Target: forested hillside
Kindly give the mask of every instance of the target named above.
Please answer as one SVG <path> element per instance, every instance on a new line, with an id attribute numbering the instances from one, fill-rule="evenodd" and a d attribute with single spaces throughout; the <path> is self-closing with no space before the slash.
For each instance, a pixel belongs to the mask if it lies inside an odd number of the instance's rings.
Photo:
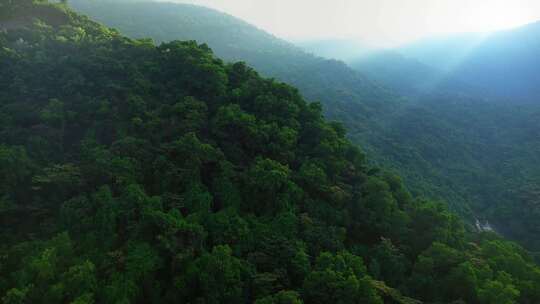
<path id="1" fill-rule="evenodd" d="M 104 1 L 72 0 L 71 4 L 75 9 L 94 18 L 132 38 L 153 38 L 157 43 L 175 40 L 195 40 L 209 45 L 219 57 L 229 62 L 244 61 L 255 68 L 266 77 L 273 77 L 297 87 L 308 100 L 319 101 L 326 106 L 324 111 L 330 119 L 350 120 L 356 123 L 357 132 L 372 132 L 375 127 L 367 121 L 391 110 L 395 104 L 401 102 L 398 96 L 350 68 L 343 62 L 316 57 L 289 43 L 279 39 L 243 21 L 231 16 L 208 8 L 186 4 L 160 3 L 146 1 L 138 2 L 128 2 L 120 0 Z"/>
<path id="2" fill-rule="evenodd" d="M 540 250 L 540 204 L 540 157 L 540 127 L 537 122 L 540 115 L 540 104 L 524 102 L 519 95 L 509 99 L 492 90 L 479 87 L 486 79 L 481 74 L 470 80 L 470 74 L 444 70 L 444 64 L 454 60 L 448 50 L 454 49 L 457 54 L 464 52 L 473 43 L 464 38 L 474 36 L 466 35 L 461 38 L 442 39 L 416 44 L 415 53 L 427 62 L 439 58 L 438 69 L 394 51 L 376 53 L 349 63 L 352 67 L 399 93 L 409 97 L 409 102 L 400 104 L 392 114 L 383 119 L 379 129 L 381 136 L 370 136 L 370 146 L 375 148 L 374 158 L 398 170 L 413 189 L 451 201 L 470 205 L 477 216 L 489 219 L 499 233 L 518 241 L 535 251 Z M 505 62 L 510 62 L 514 56 L 499 54 L 501 64 L 491 62 L 493 70 L 502 69 Z M 535 80 L 527 74 L 520 75 L 527 81 Z M 532 69 L 538 67 L 533 59 L 529 63 Z M 515 38 L 504 44 L 518 43 Z M 440 57 L 447 53 L 446 61 Z M 523 39 L 522 44 L 532 43 Z M 491 37 L 502 37 L 498 33 Z M 405 53 L 412 51 L 404 47 Z"/>
<path id="3" fill-rule="evenodd" d="M 148 40 L 132 40 L 70 11 L 65 5 L 29 0 L 0 0 L 0 172 L 2 195 L 0 202 L 0 298 L 3 303 L 417 303 L 536 303 L 540 301 L 540 271 L 525 250 L 490 233 L 471 233 L 464 230 L 462 222 L 442 205 L 410 197 L 398 177 L 370 167 L 364 155 L 345 138 L 345 130 L 338 124 L 325 122 L 320 105 L 306 102 L 294 87 L 262 77 L 243 63 L 224 64 L 206 45 L 175 41 L 156 46 Z"/>
<path id="4" fill-rule="evenodd" d="M 412 188 L 432 197 L 441 197 L 457 205 L 468 204 L 482 221 L 489 220 L 497 232 L 520 242 L 533 251 L 537 251 L 540 246 L 539 232 L 540 200 L 540 128 L 537 122 L 540 117 L 540 106 L 519 106 L 504 104 L 495 104 L 469 97 L 451 94 L 432 94 L 420 98 L 417 102 L 407 104 L 381 121 L 381 137 L 372 137 L 371 145 L 377 149 L 370 155 L 381 163 L 391 166 L 401 173 Z"/>
<path id="5" fill-rule="evenodd" d="M 450 65 L 478 43 L 479 35 L 457 36 L 428 43 L 432 52 L 440 50 L 432 57 L 442 65 L 437 68 L 396 52 L 378 53 L 359 61 L 351 61 L 351 66 L 362 73 L 355 72 L 340 62 L 313 57 L 286 43 L 235 18 L 206 8 L 180 4 L 132 3 L 74 0 L 73 4 L 76 8 L 133 37 L 149 36 L 158 41 L 168 41 L 176 39 L 195 39 L 209 44 L 218 55 L 230 60 L 244 60 L 265 74 L 295 85 L 306 98 L 323 102 L 325 117 L 343 122 L 349 131 L 349 138 L 362 145 L 372 162 L 393 169 L 403 176 L 408 188 L 416 194 L 444 201 L 471 223 L 477 218 L 490 221 L 498 231 L 535 251 L 540 251 L 539 233 L 540 195 L 536 185 L 540 184 L 540 146 L 537 120 L 540 114 L 540 105 L 517 106 L 507 102 L 496 102 L 496 94 L 447 73 Z M 428 54 L 419 45 L 415 54 Z M 373 79 L 388 89 L 374 83 L 364 76 Z M 448 58 L 442 61 L 436 54 Z M 451 55 L 447 50 L 456 50 Z"/>
<path id="6" fill-rule="evenodd" d="M 75 9 L 107 24 L 134 38 L 151 37 L 157 41 L 169 41 L 177 39 L 197 40 L 208 44 L 221 57 L 231 61 L 240 60 L 247 62 L 255 67 L 264 74 L 297 86 L 303 95 L 310 100 L 319 101 L 324 105 L 325 117 L 343 122 L 356 143 L 361 143 L 372 159 L 394 168 L 394 164 L 388 165 L 387 155 L 377 152 L 382 149 L 371 143 L 387 137 L 384 133 L 385 124 L 404 102 L 397 94 L 377 85 L 341 62 L 314 57 L 295 47 L 233 17 L 204 7 L 181 4 L 146 2 L 127 3 L 123 1 L 101 1 L 75 0 L 71 2 Z M 409 185 L 427 196 L 447 199 L 452 209 L 464 215 L 471 215 L 467 199 L 457 195 L 450 198 L 445 196 L 447 192 L 434 188 L 431 183 L 425 183 L 421 175 L 425 173 L 413 173 L 406 177 Z M 424 161 L 417 158 L 418 163 Z"/>

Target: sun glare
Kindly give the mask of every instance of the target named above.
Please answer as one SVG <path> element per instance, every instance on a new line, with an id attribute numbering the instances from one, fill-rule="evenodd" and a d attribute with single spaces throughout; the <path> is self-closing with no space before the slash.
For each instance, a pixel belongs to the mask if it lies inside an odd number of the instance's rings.
<path id="1" fill-rule="evenodd" d="M 530 12 L 528 7 L 524 6 L 509 5 L 509 1 L 466 1 L 470 4 L 464 8 L 465 12 L 463 22 L 471 29 L 478 31 L 493 31 L 515 27 L 522 25 L 530 21 Z"/>

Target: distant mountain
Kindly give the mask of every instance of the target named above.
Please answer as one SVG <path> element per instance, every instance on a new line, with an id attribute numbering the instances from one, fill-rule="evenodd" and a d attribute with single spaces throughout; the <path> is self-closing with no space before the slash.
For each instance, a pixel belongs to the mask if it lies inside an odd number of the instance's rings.
<path id="1" fill-rule="evenodd" d="M 474 96 L 487 96 L 481 89 L 465 83 L 459 79 L 450 77 L 446 72 L 437 68 L 423 63 L 418 60 L 404 56 L 396 51 L 389 50 L 375 52 L 350 61 L 349 65 L 356 70 L 387 87 L 394 90 L 400 94 L 413 97 L 425 94 L 429 94 L 447 92 L 459 92 L 459 94 L 468 94 Z"/>
<path id="2" fill-rule="evenodd" d="M 464 81 L 473 83 L 490 91 L 499 97 L 515 103 L 519 101 L 532 102 L 537 102 L 540 94 L 540 59 L 538 55 L 540 51 L 540 21 L 515 29 L 488 34 L 473 34 L 459 35 L 418 42 L 402 48 L 399 51 L 422 62 L 447 71 L 450 77 L 458 77 Z"/>
<path id="3" fill-rule="evenodd" d="M 252 60 L 256 56 L 300 56 L 304 55 L 301 49 L 293 45 L 230 15 L 215 10 L 194 5 L 164 2 L 138 1 L 73 0 L 69 3 L 76 9 L 121 31 L 128 36 L 135 38 L 151 38 L 159 43 L 169 41 L 173 39 L 182 40 L 196 40 L 208 43 L 215 53 L 228 60 Z"/>
<path id="4" fill-rule="evenodd" d="M 398 52 L 404 56 L 415 59 L 423 63 L 445 72 L 452 69 L 463 60 L 471 50 L 475 48 L 486 38 L 486 34 L 480 33 L 459 33 L 427 38 L 404 45 L 393 50 Z"/>
<path id="5" fill-rule="evenodd" d="M 331 59 L 341 60 L 345 62 L 348 62 L 357 58 L 366 55 L 373 50 L 357 40 L 343 39 L 328 39 L 324 40 L 299 41 L 294 43 L 308 52 L 321 57 Z"/>

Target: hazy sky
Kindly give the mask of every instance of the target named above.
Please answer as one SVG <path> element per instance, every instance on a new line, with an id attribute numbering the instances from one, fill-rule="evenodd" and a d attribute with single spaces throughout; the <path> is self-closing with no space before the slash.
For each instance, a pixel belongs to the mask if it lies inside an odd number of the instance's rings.
<path id="1" fill-rule="evenodd" d="M 175 1 L 198 4 L 215 8 L 241 18 L 282 38 L 293 40 L 302 40 L 334 38 L 357 38 L 376 46 L 390 46 L 439 33 L 478 31 L 488 31 L 512 27 L 535 21 L 540 19 L 540 0 L 177 0 Z"/>

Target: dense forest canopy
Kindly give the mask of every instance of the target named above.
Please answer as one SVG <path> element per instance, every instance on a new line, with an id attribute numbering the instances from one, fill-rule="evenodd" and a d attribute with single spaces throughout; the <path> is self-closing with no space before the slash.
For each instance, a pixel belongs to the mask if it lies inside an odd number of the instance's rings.
<path id="1" fill-rule="evenodd" d="M 146 2 L 133 2 L 128 4 L 124 1 L 106 1 L 71 0 L 75 9 L 119 30 L 132 38 L 150 37 L 159 42 L 180 39 L 195 40 L 208 43 L 218 56 L 229 61 L 242 60 L 253 66 L 265 76 L 273 77 L 296 86 L 308 100 L 320 101 L 324 106 L 325 117 L 343 122 L 349 131 L 349 136 L 357 143 L 361 143 L 373 160 L 381 156 L 377 161 L 386 164 L 385 155 L 378 153 L 378 147 L 372 144 L 372 140 L 388 137 L 384 132 L 384 122 L 388 120 L 404 101 L 398 95 L 371 81 L 342 62 L 315 57 L 244 22 L 225 14 L 204 7 L 182 4 Z M 456 195 L 448 200 L 452 209 L 464 214 L 471 214 L 466 200 Z M 437 189 L 426 189 L 426 183 L 418 183 L 415 188 L 429 196 L 442 198 Z M 407 177 L 408 183 L 412 179 Z"/>
<path id="2" fill-rule="evenodd" d="M 225 14 L 207 8 L 181 4 L 141 2 L 125 4 L 120 1 L 105 1 L 71 0 L 75 8 L 134 38 L 150 37 L 159 42 L 180 39 L 195 39 L 209 44 L 217 55 L 229 61 L 241 60 L 247 62 L 263 74 L 295 85 L 306 98 L 323 103 L 325 117 L 344 123 L 351 141 L 361 145 L 369 157 L 369 162 L 393 169 L 402 176 L 408 188 L 415 194 L 443 201 L 471 223 L 477 218 L 490 221 L 498 231 L 534 251 L 540 251 L 540 224 L 540 192 L 537 186 L 540 182 L 540 130 L 537 123 L 540 112 L 540 104 L 516 104 L 506 99 L 502 103 L 495 91 L 481 87 L 447 71 L 457 58 L 482 38 L 476 35 L 459 36 L 419 43 L 393 51 L 373 54 L 361 60 L 350 60 L 351 69 L 343 63 L 315 57 L 244 22 Z M 323 56 L 333 48 L 341 49 L 344 42 L 326 41 L 316 47 Z M 527 56 L 530 66 L 535 67 L 535 56 Z M 513 38 L 514 43 L 519 44 L 518 38 Z"/>
<path id="3" fill-rule="evenodd" d="M 540 166 L 540 127 L 537 122 L 540 114 L 540 105 L 536 102 L 527 102 L 517 95 L 510 99 L 493 90 L 482 87 L 482 81 L 487 81 L 478 69 L 477 81 L 467 80 L 470 74 L 444 71 L 399 54 L 398 51 L 383 52 L 352 62 L 351 66 L 399 93 L 409 96 L 414 101 L 404 104 L 389 118 L 384 120 L 385 124 L 381 129 L 386 138 L 374 138 L 373 146 L 378 148 L 374 157 L 386 156 L 385 161 L 404 175 L 411 185 L 426 184 L 428 189 L 438 183 L 443 197 L 449 198 L 454 197 L 466 199 L 476 214 L 490 219 L 495 225 L 496 230 L 536 251 L 540 248 L 539 202 Z M 429 53 L 445 53 L 443 45 L 455 43 L 456 53 L 462 52 L 456 41 L 460 41 L 466 45 L 463 40 L 443 39 L 424 46 L 419 42 L 416 50 L 418 58 L 430 63 Z M 511 76 L 498 69 L 503 65 L 492 62 L 494 73 L 525 83 L 535 78 L 526 73 Z M 517 44 L 523 33 L 535 29 L 534 25 L 504 33 L 510 41 Z M 512 71 L 518 70 L 520 64 L 512 54 L 499 54 L 505 65 L 513 65 Z M 536 67 L 536 59 L 531 56 L 519 56 L 520 61 L 528 61 L 527 66 Z M 501 40 L 501 35 L 494 35 L 478 48 L 486 52 L 496 36 Z M 534 45 L 534 40 L 526 39 L 521 43 Z M 453 60 L 448 55 L 447 62 Z"/>
<path id="4" fill-rule="evenodd" d="M 151 38 L 158 43 L 176 40 L 194 40 L 208 44 L 217 55 L 228 62 L 244 61 L 262 74 L 296 86 L 308 100 L 319 101 L 325 105 L 325 112 L 332 120 L 352 112 L 356 113 L 350 119 L 361 123 L 385 112 L 401 101 L 398 96 L 350 68 L 342 62 L 320 58 L 305 52 L 300 48 L 277 38 L 243 21 L 231 16 L 208 8 L 186 4 L 137 1 L 128 3 L 120 0 L 109 1 L 99 0 L 92 1 L 84 0 L 71 0 L 71 4 L 76 10 L 120 31 L 131 38 Z M 365 125 L 359 132 L 367 132 L 369 126 Z"/>
<path id="5" fill-rule="evenodd" d="M 371 167 L 360 150 L 346 139 L 343 126 L 325 121 L 320 104 L 306 102 L 294 87 L 262 77 L 243 63 L 225 64 L 203 43 L 173 41 L 156 46 L 149 40 L 132 40 L 69 10 L 66 5 L 27 0 L 0 0 L 3 14 L 0 18 L 0 165 L 1 174 L 0 229 L 0 296 L 2 303 L 422 303 L 536 303 L 540 301 L 540 271 L 525 250 L 490 233 L 466 232 L 462 222 L 442 205 L 410 196 L 398 177 Z"/>

